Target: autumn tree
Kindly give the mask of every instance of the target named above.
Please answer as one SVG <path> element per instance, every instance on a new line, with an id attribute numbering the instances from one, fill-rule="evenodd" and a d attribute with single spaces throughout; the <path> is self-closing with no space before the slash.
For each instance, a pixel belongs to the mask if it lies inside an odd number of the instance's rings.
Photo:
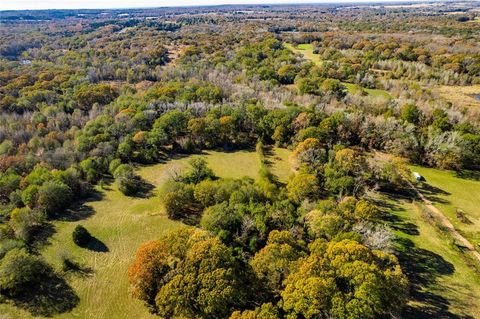
<path id="1" fill-rule="evenodd" d="M 301 260 L 297 271 L 291 274 L 286 280 L 286 287 L 281 293 L 283 300 L 283 308 L 290 316 L 300 316 L 306 318 L 317 318 L 321 316 L 331 316 L 341 318 L 371 318 L 398 313 L 405 302 L 406 296 L 407 280 L 401 269 L 395 256 L 372 250 L 352 240 L 342 240 L 344 241 L 326 243 L 319 240 L 310 245 L 310 255 Z"/>
<path id="2" fill-rule="evenodd" d="M 253 269 L 257 276 L 274 294 L 278 294 L 282 290 L 284 280 L 295 268 L 296 262 L 303 254 L 301 243 L 297 242 L 288 231 L 283 231 L 273 230 L 269 235 L 266 246 L 256 253 L 250 262 Z"/>
<path id="3" fill-rule="evenodd" d="M 137 253 L 136 259 L 129 269 L 129 279 L 135 295 L 146 302 L 155 301 L 153 305 L 162 317 L 196 317 L 201 318 L 228 317 L 234 307 L 243 305 L 246 299 L 245 288 L 241 284 L 241 277 L 236 270 L 237 266 L 231 252 L 218 238 L 210 236 L 204 231 L 189 228 L 168 234 L 157 242 L 153 242 L 143 245 Z"/>

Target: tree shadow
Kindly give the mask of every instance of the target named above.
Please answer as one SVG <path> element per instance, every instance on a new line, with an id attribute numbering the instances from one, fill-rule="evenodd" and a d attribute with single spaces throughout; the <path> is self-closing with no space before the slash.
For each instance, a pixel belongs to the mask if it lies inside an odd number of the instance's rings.
<path id="1" fill-rule="evenodd" d="M 40 227 L 36 228 L 34 232 L 32 234 L 31 241 L 30 239 L 32 251 L 37 251 L 43 247 L 48 244 L 50 239 L 56 232 L 55 226 L 50 223 L 43 223 Z"/>
<path id="2" fill-rule="evenodd" d="M 450 202 L 446 200 L 439 197 L 441 195 L 451 195 L 450 193 L 443 190 L 437 187 L 431 185 L 427 183 L 423 182 L 424 183 L 420 183 L 417 187 L 420 191 L 425 197 L 427 199 L 432 202 L 436 203 L 447 204 Z"/>
<path id="3" fill-rule="evenodd" d="M 101 253 L 109 252 L 109 248 L 101 241 L 95 237 L 93 236 L 91 236 L 91 238 L 87 244 L 83 246 L 82 247 L 89 250 L 97 252 L 103 252 Z"/>
<path id="4" fill-rule="evenodd" d="M 408 197 L 409 193 L 396 194 L 386 193 L 381 193 L 386 197 L 387 197 L 393 200 L 389 201 L 378 199 L 372 199 L 376 206 L 380 208 L 381 214 L 381 219 L 389 223 L 390 227 L 395 230 L 397 230 L 409 235 L 419 235 L 418 227 L 413 223 L 405 221 L 398 216 L 390 212 L 394 211 L 399 212 L 404 212 L 407 210 L 403 207 L 395 202 L 400 199 L 411 199 Z"/>
<path id="5" fill-rule="evenodd" d="M 391 226 L 394 229 L 402 232 L 409 235 L 413 235 L 416 236 L 420 234 L 418 230 L 417 224 L 416 226 L 415 224 L 408 222 L 400 222 L 402 223 L 398 223 Z"/>
<path id="6" fill-rule="evenodd" d="M 480 181 L 480 171 L 466 170 L 455 171 L 455 177 L 477 181 Z"/>
<path id="7" fill-rule="evenodd" d="M 471 317 L 458 316 L 449 312 L 449 300 L 428 290 L 430 286 L 436 283 L 438 276 L 453 274 L 455 270 L 454 265 L 447 261 L 441 256 L 428 250 L 416 247 L 412 241 L 406 238 L 396 238 L 397 256 L 403 271 L 409 280 L 410 286 L 410 299 L 414 301 L 414 305 L 408 305 L 404 311 L 405 318 L 469 318 Z"/>
<path id="8" fill-rule="evenodd" d="M 91 276 L 93 273 L 93 269 L 90 267 L 83 265 L 80 263 L 74 260 L 67 258 L 63 261 L 63 271 L 67 274 L 73 274 L 78 275 L 78 276 L 83 278 Z"/>
<path id="9" fill-rule="evenodd" d="M 455 268 L 453 264 L 447 261 L 440 255 L 428 250 L 417 247 L 410 239 L 399 236 L 395 239 L 396 254 L 403 271 L 409 281 L 409 298 L 411 302 L 405 307 L 402 314 L 404 318 L 427 319 L 433 318 L 466 319 L 473 319 L 473 317 L 465 316 L 459 316 L 450 312 L 449 309 L 450 302 L 445 298 L 437 294 L 433 293 L 431 287 L 435 285 L 439 276 L 450 275 L 455 272 Z M 392 228 L 406 234 L 413 236 L 419 235 L 419 231 L 417 225 L 390 212 L 404 212 L 407 210 L 397 202 L 401 200 L 410 201 L 416 198 L 416 194 L 410 190 L 409 191 L 400 193 L 382 193 L 382 195 L 390 200 L 376 199 L 375 204 L 384 212 L 383 219 L 388 222 Z"/>
<path id="10" fill-rule="evenodd" d="M 56 220 L 73 222 L 85 219 L 93 215 L 94 211 L 92 207 L 86 203 L 90 202 L 101 201 L 104 196 L 101 192 L 95 191 L 88 197 L 84 199 L 78 201 L 74 203 L 64 211 L 53 215 L 52 219 Z"/>
<path id="11" fill-rule="evenodd" d="M 451 313 L 448 309 L 449 305 L 449 301 L 444 298 L 431 292 L 426 291 L 421 293 L 421 298 L 424 305 L 407 305 L 403 312 L 404 318 L 427 319 L 435 318 L 444 319 L 474 319 L 474 316 L 464 315 L 459 315 Z M 415 294 L 413 294 L 413 298 L 415 299 Z"/>
<path id="12" fill-rule="evenodd" d="M 52 269 L 50 274 L 38 281 L 39 283 L 25 288 L 24 291 L 16 296 L 7 296 L 8 301 L 12 302 L 15 306 L 29 311 L 32 315 L 37 316 L 52 317 L 52 316 L 70 311 L 79 303 L 79 298 L 74 291 L 65 280 L 56 274 L 55 274 Z"/>
<path id="13" fill-rule="evenodd" d="M 130 197 L 137 198 L 141 198 L 145 199 L 149 198 L 153 196 L 153 191 L 156 187 L 154 185 L 149 183 L 143 179 L 139 177 L 138 184 L 138 188 L 137 192 L 131 195 L 127 195 Z"/>

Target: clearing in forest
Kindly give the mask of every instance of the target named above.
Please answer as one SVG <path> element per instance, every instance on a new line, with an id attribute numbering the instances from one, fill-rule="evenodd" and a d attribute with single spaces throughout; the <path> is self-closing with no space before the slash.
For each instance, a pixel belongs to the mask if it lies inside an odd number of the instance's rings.
<path id="1" fill-rule="evenodd" d="M 320 55 L 313 52 L 313 44 L 299 44 L 295 46 L 289 43 L 284 43 L 284 46 L 288 49 L 302 56 L 307 60 L 309 60 L 320 66 L 322 64 L 322 60 Z M 346 88 L 349 93 L 353 94 L 361 90 L 367 94 L 374 97 L 381 97 L 387 99 L 391 98 L 390 94 L 385 90 L 380 89 L 376 89 L 362 88 L 357 85 L 352 83 L 342 82 L 342 83 Z"/>
<path id="2" fill-rule="evenodd" d="M 116 183 L 97 188 L 97 196 L 71 209 L 71 216 L 62 221 L 54 221 L 53 234 L 42 253 L 46 260 L 61 272 L 61 255 L 67 255 L 83 266 L 81 271 L 66 274 L 67 281 L 79 298 L 79 303 L 72 311 L 54 316 L 54 318 L 155 318 L 142 303 L 129 295 L 129 286 L 127 278 L 127 268 L 134 258 L 140 244 L 160 237 L 168 230 L 182 227 L 182 223 L 170 220 L 165 214 L 162 206 L 161 191 L 166 182 L 186 165 L 194 155 L 173 159 L 168 162 L 139 168 L 138 173 L 152 188 L 151 193 L 141 197 L 129 197 L 122 194 L 117 188 Z M 259 169 L 259 160 L 256 151 L 219 152 L 207 151 L 202 154 L 216 175 L 220 177 L 239 178 L 245 176 L 257 178 Z M 97 244 L 91 249 L 80 248 L 72 242 L 72 232 L 77 224 L 84 225 L 96 239 Z M 35 318 L 27 309 L 22 309 L 5 304 L 0 304 L 0 319 Z M 61 301 L 51 300 L 50 306 Z"/>
<path id="3" fill-rule="evenodd" d="M 185 156 L 164 163 L 138 168 L 138 174 L 152 186 L 151 194 L 142 197 L 128 197 L 120 193 L 114 183 L 98 189 L 98 196 L 74 208 L 68 220 L 54 222 L 54 232 L 42 254 L 60 272 L 60 255 L 66 254 L 84 266 L 82 271 L 65 275 L 67 280 L 79 298 L 79 304 L 70 312 L 54 316 L 58 318 L 154 318 L 143 304 L 130 296 L 126 271 L 141 243 L 158 238 L 165 232 L 183 226 L 180 222 L 169 220 L 163 211 L 161 195 L 162 189 L 172 176 L 186 166 L 191 156 Z M 468 260 L 451 243 L 451 239 L 444 233 L 426 216 L 420 204 L 410 203 L 411 198 L 392 198 L 382 194 L 378 202 L 388 214 L 388 223 L 394 228 L 400 261 L 412 284 L 412 292 L 406 317 L 411 318 L 476 318 L 480 317 L 480 307 L 476 298 L 480 293 L 480 280 L 474 268 L 468 265 Z M 255 151 L 221 152 L 209 151 L 202 154 L 217 176 L 236 178 L 244 176 L 256 178 L 259 170 L 259 158 Z M 274 147 L 266 153 L 272 171 L 284 184 L 292 173 L 290 158 L 291 151 Z M 71 235 L 76 224 L 83 224 L 99 242 L 93 250 L 80 248 L 72 242 Z M 0 303 L 1 319 L 34 318 L 28 311 Z M 434 177 L 452 173 L 414 167 L 432 183 L 437 183 Z M 474 200 L 471 194 L 462 200 L 460 195 L 454 196 L 456 202 L 461 203 L 466 199 Z M 473 204 L 462 206 L 468 212 Z M 450 180 L 457 180 L 451 175 Z"/>
<path id="4" fill-rule="evenodd" d="M 463 86 L 439 86 L 433 89 L 433 92 L 437 93 L 438 95 L 458 108 L 462 110 L 467 110 L 472 112 L 480 113 L 480 86 L 478 83 L 477 85 Z"/>

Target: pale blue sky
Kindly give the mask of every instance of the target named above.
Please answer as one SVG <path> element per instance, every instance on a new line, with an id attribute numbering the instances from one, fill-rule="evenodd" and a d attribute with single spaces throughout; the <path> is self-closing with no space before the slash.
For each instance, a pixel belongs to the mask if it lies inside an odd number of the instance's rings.
<path id="1" fill-rule="evenodd" d="M 88 8 L 117 8 L 140 7 L 184 6 L 199 5 L 241 4 L 262 3 L 304 3 L 325 2 L 334 3 L 347 2 L 351 3 L 356 2 L 371 2 L 376 0 L 344 0 L 340 1 L 330 0 L 327 1 L 323 0 L 268 0 L 80 0 L 0 0 L 0 10 L 36 9 L 65 9 Z M 384 2 L 389 2 L 389 0 L 384 0 Z"/>

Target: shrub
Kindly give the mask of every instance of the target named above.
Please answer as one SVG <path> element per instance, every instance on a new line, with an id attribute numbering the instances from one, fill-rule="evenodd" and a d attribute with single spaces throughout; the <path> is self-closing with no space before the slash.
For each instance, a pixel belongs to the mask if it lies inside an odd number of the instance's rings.
<path id="1" fill-rule="evenodd" d="M 197 203 L 194 196 L 194 188 L 190 185 L 184 185 L 180 184 L 178 188 L 173 191 L 166 194 L 164 200 L 164 204 L 168 217 L 172 219 L 178 219 L 186 217 L 195 212 Z"/>
<path id="2" fill-rule="evenodd" d="M 202 181 L 206 179 L 213 179 L 215 176 L 212 170 L 208 167 L 205 159 L 197 157 L 190 160 L 189 162 L 190 168 L 183 174 L 182 179 L 183 182 L 197 184 Z"/>
<path id="3" fill-rule="evenodd" d="M 117 167 L 114 172 L 114 176 L 118 184 L 119 190 L 125 195 L 130 196 L 135 194 L 139 192 L 141 188 L 141 180 L 139 176 L 135 174 L 134 170 L 132 166 L 126 164 L 122 164 Z"/>
<path id="4" fill-rule="evenodd" d="M 122 163 L 120 159 L 116 158 L 111 161 L 109 165 L 109 170 L 110 174 L 114 175 L 114 173 L 116 170 Z"/>
<path id="5" fill-rule="evenodd" d="M 91 235 L 86 228 L 81 225 L 77 225 L 74 230 L 72 234 L 72 237 L 75 244 L 81 247 L 85 246 L 91 239 L 92 237 Z"/>
<path id="6" fill-rule="evenodd" d="M 72 197 L 72 194 L 70 188 L 62 182 L 54 180 L 45 182 L 39 189 L 38 194 L 37 204 L 47 215 L 51 215 L 59 212 L 64 210 L 69 203 Z"/>
<path id="7" fill-rule="evenodd" d="M 28 242 L 30 239 L 32 231 L 37 227 L 41 226 L 44 221 L 44 214 L 39 211 L 30 209 L 29 207 L 24 207 L 22 208 L 16 208 L 11 212 L 9 224 L 14 231 L 15 237 L 24 241 Z"/>

